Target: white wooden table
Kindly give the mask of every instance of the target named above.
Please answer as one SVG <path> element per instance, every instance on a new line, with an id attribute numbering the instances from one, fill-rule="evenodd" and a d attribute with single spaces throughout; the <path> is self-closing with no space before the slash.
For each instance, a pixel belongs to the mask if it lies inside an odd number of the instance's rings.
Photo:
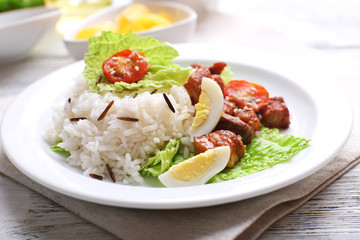
<path id="1" fill-rule="evenodd" d="M 228 7 L 236 1 L 222 0 L 218 9 L 229 14 L 236 14 L 244 18 L 250 19 L 266 26 L 293 40 L 332 54 L 340 58 L 346 58 L 353 62 L 349 69 L 349 73 L 356 77 L 360 77 L 358 67 L 360 60 L 360 33 L 359 29 L 360 21 L 360 1 L 325 1 L 319 0 L 311 1 L 290 1 L 276 0 L 240 1 L 240 8 Z M 360 166 L 357 166 L 340 178 L 301 207 L 273 224 L 260 238 L 261 240 L 278 239 L 360 239 Z M 62 207 L 6 177 L 0 175 L 0 239 L 116 239 L 112 235 L 85 221 Z M 42 76 L 75 61 L 69 57 L 59 35 L 53 34 L 49 35 L 36 46 L 29 57 L 17 63 L 6 66 L 0 66 L 0 97 L 15 95 Z M 351 86 L 346 87 L 350 90 Z"/>

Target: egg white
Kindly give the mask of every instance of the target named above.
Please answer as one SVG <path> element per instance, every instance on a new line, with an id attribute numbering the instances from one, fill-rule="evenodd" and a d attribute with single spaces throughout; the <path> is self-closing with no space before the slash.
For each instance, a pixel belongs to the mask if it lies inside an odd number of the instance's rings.
<path id="1" fill-rule="evenodd" d="M 158 178 L 163 185 L 167 187 L 176 187 L 189 186 L 202 185 L 206 183 L 209 179 L 224 169 L 226 166 L 230 157 L 230 146 L 224 146 L 210 149 L 203 153 L 201 153 L 176 165 L 172 166 L 168 171 L 160 175 Z M 208 169 L 200 176 L 195 176 L 188 181 L 184 181 L 176 177 L 173 173 L 175 169 L 171 168 L 176 168 L 181 171 L 183 165 L 190 161 L 195 161 L 199 160 L 199 155 L 205 155 L 209 156 L 211 160 L 209 169 Z M 194 167 L 200 167 L 196 163 Z M 190 169 L 193 170 L 198 170 L 196 169 Z"/>
<path id="2" fill-rule="evenodd" d="M 204 77 L 202 80 L 201 91 L 206 93 L 210 100 L 209 113 L 207 117 L 202 124 L 196 127 L 192 126 L 191 128 L 190 135 L 192 137 L 197 137 L 206 134 L 210 133 L 216 126 L 220 119 L 223 111 L 223 107 L 224 101 L 223 93 L 219 85 L 213 80 L 209 78 Z"/>

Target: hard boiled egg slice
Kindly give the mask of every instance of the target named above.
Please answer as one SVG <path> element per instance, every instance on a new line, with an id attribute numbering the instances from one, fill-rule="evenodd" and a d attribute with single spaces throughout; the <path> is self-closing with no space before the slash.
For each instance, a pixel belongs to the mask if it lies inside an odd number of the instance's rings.
<path id="1" fill-rule="evenodd" d="M 230 146 L 224 146 L 222 147 L 215 148 L 206 151 L 182 162 L 173 166 L 166 172 L 162 174 L 158 177 L 161 183 L 167 187 L 175 187 L 188 186 L 201 185 L 205 184 L 208 180 L 216 174 L 223 170 L 226 166 L 230 156 Z"/>
<path id="2" fill-rule="evenodd" d="M 195 137 L 210 133 L 216 126 L 219 121 L 222 114 L 223 110 L 224 99 L 222 91 L 219 85 L 213 80 L 209 78 L 204 77 L 202 80 L 201 89 L 201 93 L 199 98 L 199 102 L 195 105 L 196 113 L 194 120 L 192 124 L 190 133 L 191 137 Z"/>

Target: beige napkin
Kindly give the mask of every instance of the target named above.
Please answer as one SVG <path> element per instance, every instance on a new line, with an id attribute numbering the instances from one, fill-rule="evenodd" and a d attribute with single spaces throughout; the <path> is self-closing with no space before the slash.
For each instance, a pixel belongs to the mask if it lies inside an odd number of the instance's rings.
<path id="1" fill-rule="evenodd" d="M 356 123 L 350 138 L 345 146 L 332 161 L 319 171 L 303 180 L 289 186 L 268 194 L 250 199 L 223 205 L 211 207 L 181 210 L 168 210 L 164 211 L 154 210 L 142 210 L 112 207 L 95 204 L 71 198 L 55 192 L 44 187 L 31 180 L 16 169 L 7 158 L 0 145 L 0 172 L 7 176 L 32 189 L 59 204 L 90 222 L 125 240 L 130 239 L 136 240 L 145 239 L 168 239 L 169 235 L 173 239 L 255 239 L 275 221 L 301 205 L 360 161 L 360 133 Z M 0 98 L 0 118 L 5 110 L 14 97 Z M 355 109 L 359 109 L 360 97 L 349 87 L 348 91 L 351 95 Z M 342 81 L 355 84 L 357 80 L 346 76 Z M 358 112 L 355 112 L 355 122 L 359 122 L 360 118 Z"/>

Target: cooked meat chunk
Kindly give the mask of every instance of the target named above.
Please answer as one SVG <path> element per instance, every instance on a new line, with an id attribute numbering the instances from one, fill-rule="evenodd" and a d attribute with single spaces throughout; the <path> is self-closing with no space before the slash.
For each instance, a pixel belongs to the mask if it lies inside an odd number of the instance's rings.
<path id="1" fill-rule="evenodd" d="M 195 70 L 195 71 L 189 78 L 187 82 L 184 86 L 186 89 L 191 99 L 193 105 L 197 103 L 198 103 L 200 94 L 201 94 L 201 87 L 202 79 L 203 77 L 207 77 L 214 80 L 220 87 L 222 91 L 224 91 L 225 85 L 223 80 L 220 74 L 223 69 L 226 65 L 226 63 L 224 63 L 218 62 L 220 63 L 215 63 L 210 69 L 213 69 L 214 73 L 212 74 L 208 68 L 205 66 L 201 64 L 196 63 L 191 65 Z"/>
<path id="2" fill-rule="evenodd" d="M 211 74 L 215 74 L 219 75 L 221 74 L 223 70 L 227 65 L 225 62 L 216 62 L 218 63 L 214 63 L 211 67 L 210 65 L 209 69 L 211 73 Z"/>
<path id="3" fill-rule="evenodd" d="M 223 108 L 224 113 L 226 113 L 230 115 L 234 115 L 235 113 L 235 109 L 236 111 L 237 107 L 235 103 L 230 101 L 226 99 L 224 99 L 224 103 Z"/>
<path id="4" fill-rule="evenodd" d="M 288 128 L 290 124 L 290 118 L 289 111 L 282 97 L 272 97 L 271 99 L 270 97 L 268 104 L 261 109 L 260 112 L 261 118 L 260 120 L 263 125 L 267 127 L 284 128 Z"/>
<path id="5" fill-rule="evenodd" d="M 198 103 L 200 94 L 201 94 L 201 86 L 202 78 L 205 77 L 212 78 L 212 76 L 209 70 L 205 67 L 199 64 L 193 64 L 192 66 L 196 69 L 194 73 L 190 76 L 187 82 L 184 86 L 186 89 L 191 99 L 193 105 L 197 103 Z"/>
<path id="6" fill-rule="evenodd" d="M 195 154 L 198 154 L 204 152 L 209 149 L 211 149 L 222 146 L 230 146 L 230 157 L 226 167 L 230 168 L 233 167 L 235 163 L 239 161 L 244 155 L 244 151 L 245 149 L 243 144 L 236 134 L 230 131 L 224 130 L 220 130 L 204 135 L 194 138 L 194 146 Z"/>
<path id="7" fill-rule="evenodd" d="M 250 144 L 252 140 L 254 135 L 253 134 L 254 132 L 251 126 L 246 123 L 239 118 L 228 114 L 224 113 L 221 117 L 215 129 L 218 130 L 229 130 L 233 132 L 237 135 L 240 135 L 244 144 Z"/>
<path id="8" fill-rule="evenodd" d="M 217 83 L 220 87 L 223 93 L 224 91 L 225 85 L 224 81 L 221 76 L 217 74 L 213 74 L 212 77 L 215 82 L 217 82 Z"/>
<path id="9" fill-rule="evenodd" d="M 234 116 L 239 118 L 243 121 L 251 126 L 254 132 L 259 131 L 260 129 L 260 121 L 257 115 L 253 109 L 245 107 L 244 109 L 236 109 L 234 115 Z"/>

